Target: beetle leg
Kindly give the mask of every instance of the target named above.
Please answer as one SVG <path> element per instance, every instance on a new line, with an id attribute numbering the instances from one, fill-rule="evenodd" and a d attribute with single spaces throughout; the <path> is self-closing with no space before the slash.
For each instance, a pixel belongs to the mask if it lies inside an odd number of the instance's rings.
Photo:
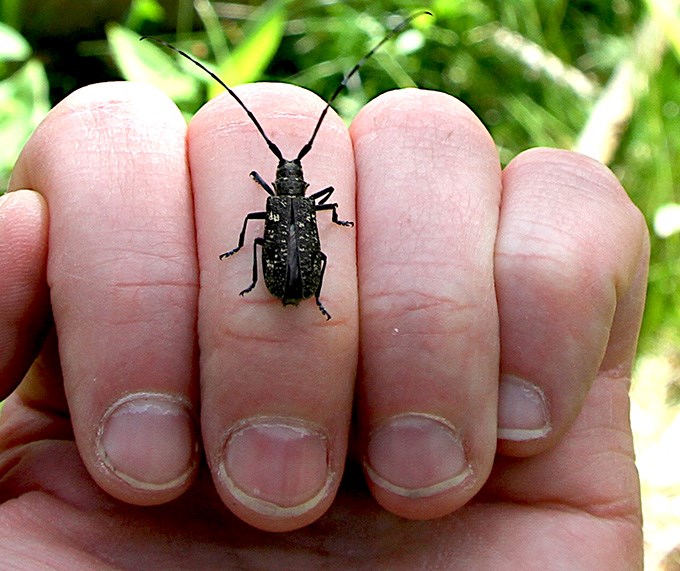
<path id="1" fill-rule="evenodd" d="M 263 212 L 256 212 L 250 213 L 245 217 L 241 233 L 240 233 L 238 245 L 237 247 L 227 252 L 220 254 L 219 258 L 223 259 L 230 256 L 234 254 L 242 248 L 244 244 L 245 236 L 247 225 L 249 220 L 264 220 L 266 216 L 266 212 L 262 211 Z"/>
<path id="2" fill-rule="evenodd" d="M 354 223 L 350 221 L 343 221 L 338 219 L 337 211 L 338 203 L 322 204 L 324 203 L 315 206 L 315 211 L 328 210 L 332 210 L 332 222 L 333 222 L 339 225 L 353 227 Z"/>
<path id="3" fill-rule="evenodd" d="M 252 274 L 253 280 L 250 286 L 240 292 L 239 296 L 243 296 L 253 290 L 256 285 L 258 279 L 257 260 L 257 246 L 259 245 L 262 247 L 264 244 L 264 238 L 259 237 L 254 240 L 253 245 L 253 272 Z"/>
<path id="4" fill-rule="evenodd" d="M 277 195 L 275 193 L 266 181 L 255 171 L 251 171 L 250 176 L 253 180 L 259 184 L 269 195 L 273 196 Z"/>
<path id="5" fill-rule="evenodd" d="M 330 186 L 317 192 L 308 197 L 316 202 L 319 198 L 318 204 L 320 205 L 325 203 L 330 197 L 334 191 L 334 186 Z"/>
<path id="6" fill-rule="evenodd" d="M 331 320 L 331 316 L 324 307 L 320 300 L 320 295 L 322 287 L 327 261 L 327 256 L 323 252 L 319 252 L 319 257 L 321 260 L 321 268 L 319 280 L 319 284 L 317 290 L 315 294 L 315 300 L 318 307 L 327 320 Z"/>

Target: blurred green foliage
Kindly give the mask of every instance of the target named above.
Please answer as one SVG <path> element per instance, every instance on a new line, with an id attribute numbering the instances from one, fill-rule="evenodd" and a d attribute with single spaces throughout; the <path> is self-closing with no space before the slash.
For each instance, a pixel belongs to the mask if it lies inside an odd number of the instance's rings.
<path id="1" fill-rule="evenodd" d="M 189 51 L 231 84 L 261 80 L 293 82 L 328 97 L 349 68 L 404 15 L 425 7 L 435 12 L 435 18 L 421 20 L 382 49 L 351 82 L 333 106 L 348 120 L 368 101 L 388 89 L 413 86 L 444 91 L 461 99 L 477 113 L 495 138 L 504 165 L 522 150 L 539 145 L 595 149 L 617 174 L 654 229 L 658 212 L 674 220 L 676 232 L 652 231 L 652 260 L 642 348 L 651 351 L 660 340 L 680 346 L 680 243 L 678 209 L 671 206 L 680 202 L 680 19 L 677 0 L 436 0 L 426 3 L 403 0 L 375 1 L 269 0 L 265 2 L 233 2 L 133 0 L 125 17 L 75 41 L 81 62 L 100 61 L 111 79 L 118 77 L 153 82 L 170 94 L 187 116 L 221 89 L 200 70 L 151 42 L 138 43 L 139 34 L 156 34 Z M 49 51 L 36 55 L 22 36 L 21 3 L 5 1 L 0 6 L 0 41 L 0 177 L 4 186 L 19 148 L 48 108 L 47 87 L 76 86 L 87 82 L 86 65 L 74 64 L 71 74 L 52 74 L 41 62 L 55 59 Z"/>
<path id="2" fill-rule="evenodd" d="M 0 180 L 4 190 L 10 170 L 24 143 L 51 107 L 48 96 L 48 81 L 44 67 L 40 61 L 34 57 L 31 46 L 16 30 L 4 23 L 0 22 L 0 77 L 4 78 L 0 83 Z"/>

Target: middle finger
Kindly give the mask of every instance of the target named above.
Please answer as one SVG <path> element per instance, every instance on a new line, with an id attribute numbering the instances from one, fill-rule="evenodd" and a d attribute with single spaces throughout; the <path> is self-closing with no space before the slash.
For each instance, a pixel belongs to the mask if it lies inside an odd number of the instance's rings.
<path id="1" fill-rule="evenodd" d="M 312 522 L 329 506 L 339 482 L 345 455 L 357 354 L 357 298 L 354 229 L 332 223 L 332 212 L 318 212 L 318 228 L 328 260 L 320 298 L 334 318 L 328 322 L 311 299 L 304 300 L 296 307 L 285 307 L 265 289 L 260 262 L 262 248 L 253 249 L 253 238 L 263 236 L 263 219 L 256 218 L 248 223 L 244 245 L 238 253 L 220 261 L 218 255 L 235 247 L 246 213 L 264 211 L 268 194 L 247 175 L 254 168 L 268 184 L 273 182 L 277 161 L 249 118 L 233 99 L 226 95 L 211 102 L 196 115 L 189 128 L 189 152 L 195 201 L 201 287 L 199 306 L 199 340 L 201 348 L 202 427 L 206 453 L 218 491 L 227 505 L 241 518 L 258 527 L 269 530 L 289 530 Z M 318 97 L 292 86 L 253 85 L 240 88 L 238 92 L 286 158 L 294 158 L 308 139 L 324 105 Z M 326 204 L 337 203 L 339 219 L 353 220 L 354 168 L 349 137 L 341 120 L 331 112 L 324 122 L 311 152 L 302 161 L 309 187 L 308 196 L 332 184 L 336 190 Z M 254 252 L 260 278 L 254 288 L 241 298 L 237 293 L 252 281 Z"/>
<path id="2" fill-rule="evenodd" d="M 497 153 L 491 137 L 471 111 L 455 99 L 442 93 L 414 90 L 403 90 L 382 96 L 366 107 L 352 125 L 358 188 L 358 248 L 361 313 L 359 397 L 360 416 L 365 436 L 365 468 L 373 495 L 384 507 L 404 517 L 429 518 L 447 514 L 469 500 L 484 482 L 492 464 L 496 442 L 496 414 L 499 350 L 498 323 L 493 274 L 493 255 L 500 201 L 501 175 Z"/>

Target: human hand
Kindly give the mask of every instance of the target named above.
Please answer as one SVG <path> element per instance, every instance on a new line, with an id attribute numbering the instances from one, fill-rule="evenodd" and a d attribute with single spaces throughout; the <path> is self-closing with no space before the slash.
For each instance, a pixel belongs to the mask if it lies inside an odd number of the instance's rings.
<path id="1" fill-rule="evenodd" d="M 28 566 L 51 560 L 55 566 L 176 567 L 337 568 L 513 568 L 568 560 L 571 568 L 634 568 L 641 559 L 639 494 L 627 414 L 627 391 L 645 290 L 647 241 L 643 220 L 611 174 L 600 164 L 567 152 L 538 150 L 522 154 L 501 173 L 495 147 L 479 121 L 461 104 L 441 93 L 405 90 L 379 97 L 358 115 L 348 135 L 340 119 L 329 116 L 303 166 L 312 191 L 334 184 L 341 218 L 356 221 L 356 234 L 318 215 L 322 246 L 329 259 L 321 297 L 334 319 L 327 323 L 312 301 L 285 308 L 260 285 L 243 299 L 236 294 L 251 281 L 252 259 L 249 249 L 221 263 L 216 256 L 234 246 L 246 213 L 263 209 L 265 194 L 247 176 L 253 168 L 272 181 L 276 162 L 241 109 L 227 96 L 212 101 L 191 121 L 186 140 L 183 119 L 165 98 L 141 84 L 104 84 L 83 89 L 62 102 L 35 133 L 17 165 L 10 187 L 39 191 L 15 193 L 0 209 L 0 316 L 0 387 L 9 394 L 32 361 L 51 308 L 55 325 L 32 368 L 5 405 L 0 423 L 0 486 L 3 558 Z M 294 87 L 257 85 L 239 91 L 286 157 L 294 156 L 306 140 L 323 104 L 315 97 Z M 341 487 L 353 397 L 357 403 L 347 470 Z M 297 530 L 273 536 L 241 522 L 266 530 Z M 352 217 L 355 175 L 358 216 Z M 358 465 L 366 463 L 367 490 Z M 200 463 L 199 441 L 208 463 Z"/>

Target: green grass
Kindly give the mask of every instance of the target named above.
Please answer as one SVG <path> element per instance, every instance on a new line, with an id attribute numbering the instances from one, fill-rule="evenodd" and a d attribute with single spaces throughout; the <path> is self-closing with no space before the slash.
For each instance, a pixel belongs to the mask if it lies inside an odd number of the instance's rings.
<path id="1" fill-rule="evenodd" d="M 642 362 L 661 358 L 664 373 L 637 379 L 670 407 L 677 405 L 680 348 L 680 234 L 655 234 L 655 220 L 662 206 L 680 201 L 680 9 L 678 0 L 572 0 L 435 0 L 426 4 L 412 1 L 324 2 L 317 0 L 272 0 L 262 3 L 195 3 L 200 10 L 200 25 L 191 30 L 192 4 L 182 0 L 173 26 L 177 33 L 162 36 L 193 52 L 232 84 L 260 80 L 293 82 L 327 97 L 352 65 L 400 18 L 418 9 L 430 8 L 437 17 L 417 22 L 413 29 L 386 45 L 355 78 L 333 106 L 348 120 L 377 93 L 410 85 L 447 92 L 463 100 L 478 114 L 496 140 L 503 164 L 527 148 L 543 145 L 589 150 L 609 164 L 646 217 L 653 235 L 648 298 L 640 344 Z M 154 81 L 171 94 L 188 117 L 217 90 L 215 84 L 196 69 L 154 45 L 137 43 L 138 34 L 163 34 L 164 13 L 154 0 L 136 0 L 126 21 L 101 31 L 100 40 L 84 41 L 77 47 L 85 62 L 102 61 L 112 75 Z M 47 81 L 75 85 L 84 82 L 80 65 L 73 65 L 71 81 L 62 75 L 45 75 L 42 60 L 49 60 L 49 53 L 37 58 L 29 46 L 9 28 L 1 28 L 0 37 L 0 133 L 0 177 L 6 181 L 18 149 L 47 109 Z M 21 29 L 19 2 L 4 2 L 0 19 Z"/>

